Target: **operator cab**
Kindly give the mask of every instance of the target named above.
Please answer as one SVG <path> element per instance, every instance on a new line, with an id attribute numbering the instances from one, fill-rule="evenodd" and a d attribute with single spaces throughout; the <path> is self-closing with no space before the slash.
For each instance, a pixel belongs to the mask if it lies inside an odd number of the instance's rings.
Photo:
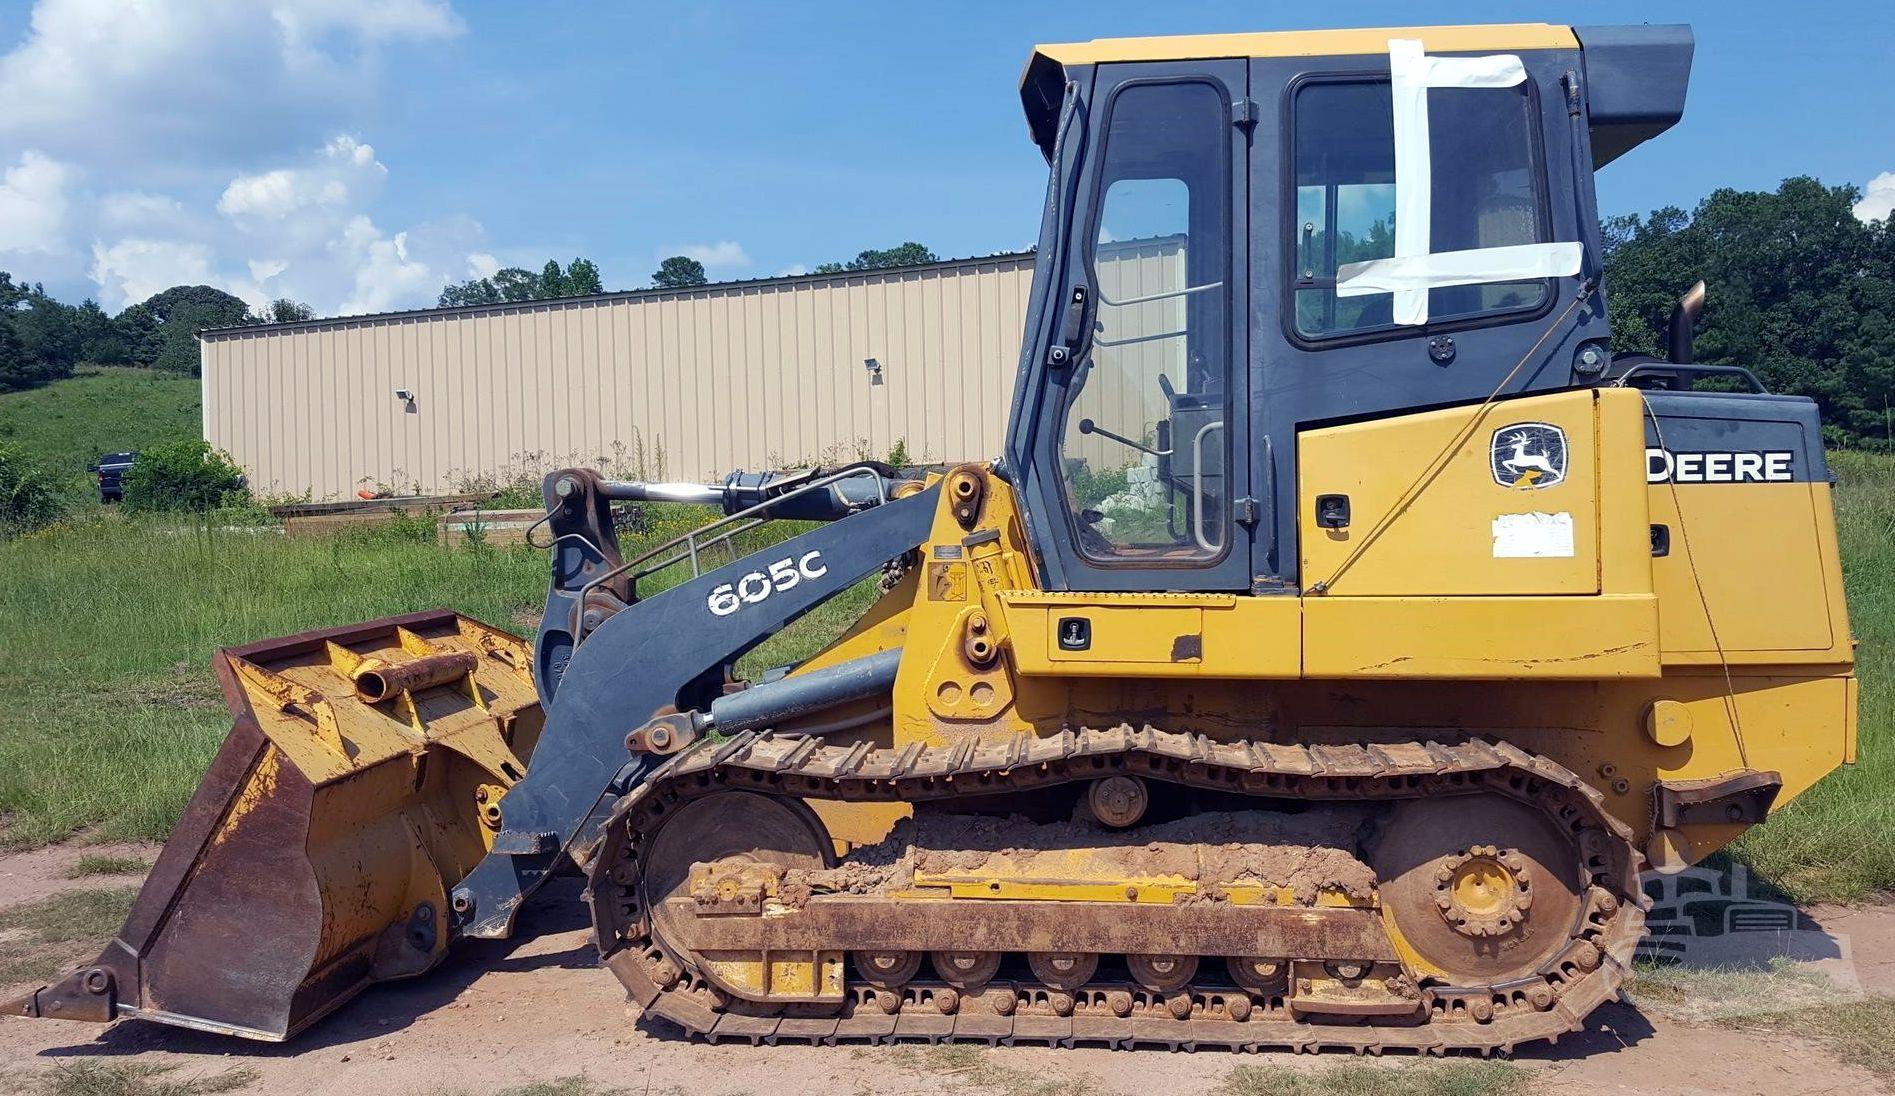
<path id="1" fill-rule="evenodd" d="M 1610 358 L 1592 171 L 1680 118 L 1693 45 L 1687 27 L 1577 28 L 1524 25 L 1126 39 L 1039 48 L 1021 86 L 1032 133 L 1052 168 L 1006 460 L 1024 503 L 1047 589 L 1297 592 L 1296 434 L 1307 426 L 1599 381 Z"/>

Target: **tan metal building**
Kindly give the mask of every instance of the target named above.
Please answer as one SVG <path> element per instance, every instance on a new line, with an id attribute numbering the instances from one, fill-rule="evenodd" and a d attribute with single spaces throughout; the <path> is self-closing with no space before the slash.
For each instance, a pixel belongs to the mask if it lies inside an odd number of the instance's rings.
<path id="1" fill-rule="evenodd" d="M 210 443 L 233 454 L 260 493 L 343 498 L 370 484 L 442 494 L 479 479 L 609 459 L 617 472 L 683 479 L 718 477 L 730 471 L 885 455 L 901 440 L 916 460 L 949 460 L 997 455 L 1011 392 L 1033 259 L 1028 253 L 851 274 L 803 276 L 502 305 L 452 308 L 206 331 L 201 338 L 204 435 Z"/>
<path id="2" fill-rule="evenodd" d="M 434 495 L 567 464 L 600 465 L 618 475 L 710 480 L 732 471 L 886 456 L 899 441 L 916 462 L 988 458 L 999 454 L 1013 387 L 1034 257 L 1028 253 L 860 273 L 804 276 L 513 304 L 440 309 L 207 331 L 201 336 L 204 437 L 237 459 L 260 494 L 342 498 L 370 485 Z M 1137 241 L 1101 258 L 1102 278 L 1139 297 L 1170 286 L 1182 267 L 1168 241 Z M 1131 307 L 1107 337 L 1175 324 L 1175 303 Z M 1173 340 L 1158 339 L 1119 366 L 1153 374 L 1171 366 Z M 1140 430 L 1154 408 L 1097 409 L 1101 420 Z"/>

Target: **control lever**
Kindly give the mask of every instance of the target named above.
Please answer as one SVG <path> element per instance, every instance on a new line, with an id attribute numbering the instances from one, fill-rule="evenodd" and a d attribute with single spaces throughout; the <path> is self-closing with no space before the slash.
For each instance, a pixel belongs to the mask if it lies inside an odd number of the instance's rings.
<path id="1" fill-rule="evenodd" d="M 1080 420 L 1078 427 L 1080 433 L 1086 435 L 1096 434 L 1154 456 L 1163 457 L 1171 455 L 1171 449 L 1159 450 L 1096 425 L 1093 420 L 1088 418 Z"/>

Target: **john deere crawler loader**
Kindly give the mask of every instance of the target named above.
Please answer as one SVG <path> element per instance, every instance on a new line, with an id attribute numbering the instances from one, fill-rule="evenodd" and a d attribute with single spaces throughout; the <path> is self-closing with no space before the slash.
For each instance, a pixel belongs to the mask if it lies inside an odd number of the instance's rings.
<path id="1" fill-rule="evenodd" d="M 1592 174 L 1681 117 L 1693 44 L 1685 28 L 1518 25 L 1135 39 L 1040 47 L 1026 64 L 1021 97 L 1050 175 L 1011 418 L 1000 459 L 910 478 L 876 463 L 699 485 L 616 483 L 576 468 L 545 481 L 552 583 L 532 645 L 448 612 L 425 614 L 222 651 L 216 667 L 238 722 L 118 937 L 95 962 L 8 1007 L 27 1016 L 154 1020 L 269 1040 L 290 1036 L 374 981 L 426 972 L 460 939 L 508 937 L 525 900 L 564 864 L 583 867 L 598 951 L 646 1014 L 715 1039 L 915 1039 L 1484 1051 L 1561 1035 L 1616 993 L 1644 926 L 1640 874 L 1693 864 L 1854 756 L 1855 683 L 1820 426 L 1811 401 L 1766 393 L 1744 369 L 1693 365 L 1689 329 L 1702 295 L 1681 302 L 1667 359 L 1614 356 Z M 787 624 L 857 583 L 879 583 L 874 605 L 834 643 L 799 665 L 738 681 L 736 660 Z M 615 502 L 716 502 L 728 517 L 652 553 L 624 560 L 612 529 Z M 729 546 L 777 518 L 820 523 L 744 557 Z"/>

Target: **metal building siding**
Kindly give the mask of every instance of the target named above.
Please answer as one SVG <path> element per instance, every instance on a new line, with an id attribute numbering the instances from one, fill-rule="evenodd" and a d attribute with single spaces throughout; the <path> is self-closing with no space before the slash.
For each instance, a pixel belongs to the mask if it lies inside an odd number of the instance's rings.
<path id="1" fill-rule="evenodd" d="M 259 492 L 338 499 L 374 483 L 432 493 L 453 491 L 474 479 L 645 455 L 646 473 L 683 479 L 719 477 L 730 470 L 884 455 L 902 439 L 915 460 L 980 459 L 999 454 L 1016 365 L 1033 257 L 1011 256 L 937 266 L 490 307 L 432 311 L 205 333 L 201 344 L 206 439 L 236 456 Z M 392 393 L 401 387 L 417 393 L 412 415 Z M 866 358 L 882 363 L 884 384 L 871 385 Z"/>

